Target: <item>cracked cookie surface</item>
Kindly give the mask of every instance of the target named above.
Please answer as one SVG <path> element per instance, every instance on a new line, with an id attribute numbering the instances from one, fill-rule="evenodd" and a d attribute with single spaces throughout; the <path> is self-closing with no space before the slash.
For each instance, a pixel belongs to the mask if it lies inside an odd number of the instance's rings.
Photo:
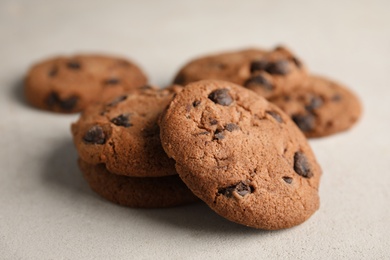
<path id="1" fill-rule="evenodd" d="M 175 84 L 185 85 L 192 82 L 205 79 L 215 79 L 229 81 L 246 87 L 267 98 L 272 97 L 302 81 L 306 76 L 307 73 L 305 67 L 299 59 L 295 56 L 285 47 L 279 46 L 270 51 L 258 49 L 249 49 L 206 56 L 191 61 L 180 69 L 174 80 Z"/>
<path id="2" fill-rule="evenodd" d="M 345 87 L 326 78 L 318 76 L 309 76 L 305 81 L 288 91 L 268 100 L 275 104 L 288 114 L 307 137 L 320 137 L 329 135 L 347 130 L 355 124 L 361 115 L 361 106 L 357 96 Z"/>
<path id="3" fill-rule="evenodd" d="M 107 102 L 99 103 L 89 107 L 84 111 L 78 121 L 72 125 L 72 131 L 74 142 L 81 158 L 83 160 L 91 164 L 95 164 L 105 163 L 108 170 L 113 173 L 122 175 L 144 177 L 152 177 L 172 175 L 177 174 L 174 165 L 174 161 L 166 155 L 161 145 L 157 120 L 159 115 L 169 103 L 174 95 L 182 89 L 178 86 L 174 86 L 164 89 L 146 88 L 125 93 Z"/>
<path id="4" fill-rule="evenodd" d="M 154 177 L 145 178 L 122 176 L 110 173 L 103 164 L 93 165 L 87 163 L 79 159 L 78 163 L 85 179 L 88 183 L 92 190 L 104 198 L 119 205 L 138 208 L 160 208 L 177 206 L 191 203 L 199 200 L 186 186 L 178 176 Z"/>
<path id="5" fill-rule="evenodd" d="M 319 199 L 318 192 L 321 170 L 306 139 L 291 119 L 277 107 L 251 91 L 232 83 L 216 80 L 204 80 L 187 85 L 173 100 L 159 121 L 161 140 L 166 153 L 176 161 L 177 172 L 194 194 L 204 201 L 215 211 L 222 216 L 232 221 L 255 228 L 268 229 L 276 229 L 287 228 L 301 223 L 310 217 L 319 207 Z"/>
<path id="6" fill-rule="evenodd" d="M 29 103 L 34 106 L 49 111 L 65 113 L 72 113 L 81 111 L 88 105 L 98 100 L 103 96 L 106 98 L 114 97 L 121 92 L 140 87 L 147 83 L 147 78 L 138 66 L 132 62 L 118 57 L 99 55 L 76 55 L 68 57 L 54 57 L 35 64 L 29 71 L 25 81 L 25 95 Z"/>

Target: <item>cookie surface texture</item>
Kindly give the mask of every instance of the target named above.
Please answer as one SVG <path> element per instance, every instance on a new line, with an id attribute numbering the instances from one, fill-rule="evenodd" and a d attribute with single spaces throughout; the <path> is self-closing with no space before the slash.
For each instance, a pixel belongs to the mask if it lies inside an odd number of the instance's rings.
<path id="1" fill-rule="evenodd" d="M 290 90 L 289 92 L 281 94 L 268 100 L 277 105 L 286 113 L 290 116 L 307 137 L 322 137 L 344 131 L 352 127 L 359 119 L 362 110 L 360 102 L 356 95 L 340 84 L 319 76 L 309 76 L 303 83 Z"/>
<path id="2" fill-rule="evenodd" d="M 307 73 L 305 67 L 301 61 L 285 47 L 279 46 L 272 50 L 268 51 L 260 49 L 247 49 L 239 51 L 220 53 L 222 54 L 211 55 L 192 60 L 179 71 L 174 80 L 175 84 L 185 85 L 192 82 L 204 79 L 217 79 L 232 82 L 250 89 L 262 96 L 268 98 L 272 97 L 299 83 L 305 78 Z"/>
<path id="3" fill-rule="evenodd" d="M 79 167 L 81 170 L 85 179 L 91 187 L 91 189 L 104 198 L 119 205 L 138 208 L 157 208 L 170 207 L 192 203 L 199 200 L 186 186 L 177 175 L 157 178 L 143 178 L 122 176 L 113 174 L 107 171 L 107 170 L 103 164 L 95 165 L 91 165 L 79 159 Z"/>
<path id="4" fill-rule="evenodd" d="M 107 102 L 101 103 L 88 107 L 82 114 L 78 121 L 72 125 L 72 131 L 74 142 L 82 160 L 94 165 L 104 163 L 109 171 L 116 174 L 141 177 L 152 177 L 172 175 L 177 174 L 174 165 L 174 161 L 166 155 L 161 145 L 159 133 L 159 128 L 156 122 L 160 114 L 169 103 L 176 92 L 181 90 L 180 86 L 167 89 L 157 89 L 151 88 L 129 92 L 127 94 L 121 95 Z"/>
<path id="5" fill-rule="evenodd" d="M 34 106 L 49 111 L 64 113 L 72 113 L 81 111 L 88 105 L 103 97 L 108 98 L 116 96 L 117 94 L 130 89 L 141 87 L 147 83 L 147 79 L 145 75 L 137 65 L 130 61 L 122 58 L 102 55 L 76 55 L 68 57 L 56 57 L 45 60 L 32 66 L 27 75 L 25 81 L 25 95 L 29 103 Z"/>
<path id="6" fill-rule="evenodd" d="M 279 229 L 291 227 L 300 224 L 310 217 L 319 208 L 319 199 L 318 192 L 321 170 L 304 136 L 291 119 L 277 107 L 251 91 L 232 83 L 215 80 L 204 80 L 187 85 L 173 100 L 159 122 L 162 144 L 167 154 L 175 160 L 177 172 L 194 194 L 207 203 L 210 208 L 229 220 L 251 227 L 263 229 Z"/>

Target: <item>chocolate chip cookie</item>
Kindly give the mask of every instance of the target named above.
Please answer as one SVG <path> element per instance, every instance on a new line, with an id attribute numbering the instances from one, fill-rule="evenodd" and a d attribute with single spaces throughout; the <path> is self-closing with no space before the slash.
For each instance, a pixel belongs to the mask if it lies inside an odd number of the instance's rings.
<path id="1" fill-rule="evenodd" d="M 258 96 L 251 91 L 235 84 L 217 80 L 205 80 L 189 84 L 175 97 L 159 121 L 162 145 L 168 155 L 176 161 L 176 169 L 182 179 L 195 195 L 204 201 L 216 212 L 229 220 L 251 227 L 263 229 L 281 229 L 300 224 L 310 217 L 319 207 L 319 199 L 318 192 L 321 170 L 311 149 L 302 133 L 290 118 L 275 105 Z"/>
<path id="2" fill-rule="evenodd" d="M 110 201 L 120 205 L 138 208 L 161 208 L 182 205 L 194 202 L 199 200 L 186 186 L 177 175 L 155 178 L 141 178 L 116 175 L 111 173 L 105 168 L 104 164 L 94 165 L 89 164 L 79 159 L 79 165 L 84 177 L 90 186 L 92 190 L 104 198 Z"/>
<path id="3" fill-rule="evenodd" d="M 359 100 L 351 91 L 341 85 L 323 77 L 315 76 L 309 76 L 305 81 L 288 91 L 268 100 L 281 108 L 286 113 L 290 116 L 307 137 L 319 137 L 326 136 L 346 130 L 356 123 L 361 114 L 361 106 Z"/>
<path id="4" fill-rule="evenodd" d="M 142 177 L 152 177 L 172 175 L 177 174 L 174 165 L 174 161 L 167 156 L 161 146 L 159 134 L 159 128 L 156 122 L 159 115 L 170 102 L 175 93 L 182 89 L 178 86 L 174 86 L 164 89 L 146 88 L 126 93 L 119 96 L 108 102 L 95 104 L 87 108 L 82 114 L 79 120 L 71 126 L 75 145 L 82 160 L 94 165 L 102 163 L 106 164 L 107 170 L 115 174 Z"/>
<path id="5" fill-rule="evenodd" d="M 250 49 L 207 56 L 193 60 L 186 65 L 179 71 L 174 80 L 176 84 L 186 85 L 188 83 L 204 79 L 218 79 L 232 82 L 246 87 L 267 98 L 275 96 L 300 82 L 306 77 L 307 73 L 305 67 L 302 62 L 285 47 L 279 46 L 270 51 L 258 49 Z"/>
<path id="6" fill-rule="evenodd" d="M 142 86 L 147 83 L 147 78 L 138 66 L 132 62 L 123 58 L 99 55 L 76 55 L 68 57 L 55 57 L 35 64 L 30 70 L 25 80 L 25 95 L 29 103 L 34 106 L 46 110 L 64 113 L 70 113 L 82 111 L 88 105 L 99 99 L 102 96 L 107 98 L 115 96 L 124 91 Z"/>

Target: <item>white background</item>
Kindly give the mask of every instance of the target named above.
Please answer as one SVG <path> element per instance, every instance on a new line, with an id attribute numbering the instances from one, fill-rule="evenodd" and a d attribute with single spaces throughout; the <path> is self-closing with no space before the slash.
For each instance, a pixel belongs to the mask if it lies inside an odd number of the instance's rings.
<path id="1" fill-rule="evenodd" d="M 390 15 L 390 1 L 289 1 L 146 1 L 14 1 L 0 0 L 0 259 L 206 259 L 388 259 L 390 254 Z M 170 82 L 180 65 L 200 54 L 252 46 L 269 48 L 283 42 L 303 59 L 312 72 L 328 76 L 345 83 L 361 98 L 364 108 L 363 118 L 351 131 L 325 138 L 310 141 L 324 172 L 320 189 L 321 208 L 310 220 L 295 228 L 273 232 L 250 229 L 224 220 L 202 204 L 162 210 L 142 210 L 123 208 L 105 201 L 94 194 L 83 180 L 76 164 L 76 152 L 71 142 L 69 124 L 77 119 L 77 115 L 61 115 L 37 110 L 28 106 L 23 98 L 21 82 L 29 66 L 38 60 L 51 55 L 81 52 L 103 52 L 123 55 L 137 61 L 150 77 L 152 83 L 164 86 Z"/>

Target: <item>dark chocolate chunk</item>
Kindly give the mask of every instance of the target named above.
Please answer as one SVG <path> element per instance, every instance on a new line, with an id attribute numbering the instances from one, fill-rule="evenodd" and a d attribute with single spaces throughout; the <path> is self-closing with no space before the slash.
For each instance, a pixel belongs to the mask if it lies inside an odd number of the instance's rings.
<path id="1" fill-rule="evenodd" d="M 77 70 L 81 68 L 81 66 L 79 62 L 77 61 L 70 61 L 67 63 L 67 67 L 70 69 Z"/>
<path id="2" fill-rule="evenodd" d="M 112 123 L 118 126 L 129 127 L 133 125 L 130 122 L 129 118 L 129 114 L 122 114 L 112 119 L 111 120 Z"/>
<path id="3" fill-rule="evenodd" d="M 315 125 L 315 117 L 313 114 L 309 113 L 310 114 L 300 115 L 294 115 L 293 114 L 292 119 L 295 123 L 300 129 L 300 130 L 304 132 L 308 132 L 314 129 Z"/>
<path id="4" fill-rule="evenodd" d="M 120 83 L 120 80 L 117 78 L 111 78 L 104 81 L 106 82 L 103 82 L 107 85 L 116 85 Z"/>
<path id="5" fill-rule="evenodd" d="M 341 95 L 337 94 L 336 94 L 334 95 L 333 95 L 331 99 L 332 101 L 337 102 L 341 100 L 342 99 Z"/>
<path id="6" fill-rule="evenodd" d="M 230 96 L 229 91 L 228 89 L 217 89 L 209 94 L 208 98 L 212 100 L 214 102 L 221 105 L 225 106 L 229 106 L 233 101 L 232 97 Z"/>
<path id="7" fill-rule="evenodd" d="M 277 122 L 282 123 L 283 123 L 283 119 L 281 117 L 277 112 L 273 111 L 267 111 L 266 113 L 272 116 Z"/>
<path id="8" fill-rule="evenodd" d="M 59 106 L 61 108 L 65 110 L 72 110 L 76 105 L 79 99 L 78 96 L 70 96 L 70 97 L 65 99 L 61 99 L 58 94 L 59 93 L 53 92 L 51 92 L 48 97 L 47 96 L 46 102 L 49 107 Z"/>
<path id="9" fill-rule="evenodd" d="M 225 138 L 225 136 L 223 132 L 223 130 L 221 130 L 217 129 L 214 134 L 214 140 L 221 140 Z"/>
<path id="10" fill-rule="evenodd" d="M 215 125 L 219 123 L 218 122 L 216 119 L 210 119 L 210 123 L 211 125 Z"/>
<path id="11" fill-rule="evenodd" d="M 266 69 L 267 65 L 267 61 L 261 60 L 255 60 L 257 61 L 253 61 L 250 65 L 250 72 L 252 73 L 258 71 L 262 71 Z"/>
<path id="12" fill-rule="evenodd" d="M 286 182 L 286 183 L 291 184 L 293 180 L 291 177 L 285 176 L 281 178 Z"/>
<path id="13" fill-rule="evenodd" d="M 242 181 L 234 185 L 224 188 L 218 189 L 218 193 L 230 198 L 231 197 L 233 197 L 233 193 L 235 192 L 242 197 L 243 197 L 246 195 L 251 193 L 253 189 L 247 184 Z"/>
<path id="14" fill-rule="evenodd" d="M 298 58 L 294 57 L 291 58 L 291 59 L 295 65 L 299 68 L 303 67 L 302 66 L 302 63 Z"/>
<path id="15" fill-rule="evenodd" d="M 253 76 L 247 80 L 244 84 L 244 86 L 248 87 L 253 85 L 256 86 L 260 86 L 267 90 L 271 91 L 274 88 L 271 82 L 268 81 L 264 76 L 260 74 L 261 75 L 257 75 Z"/>
<path id="16" fill-rule="evenodd" d="M 53 77 L 57 75 L 58 73 L 58 67 L 53 67 L 49 72 L 49 74 L 48 72 L 49 77 Z"/>
<path id="17" fill-rule="evenodd" d="M 308 178 L 312 177 L 313 175 L 313 174 L 310 169 L 310 166 L 304 153 L 303 153 L 299 151 L 294 154 L 294 169 L 296 173 L 303 177 Z"/>
<path id="18" fill-rule="evenodd" d="M 200 100 L 196 100 L 192 103 L 193 107 L 196 107 L 200 105 L 201 103 L 201 101 Z"/>
<path id="19" fill-rule="evenodd" d="M 86 132 L 86 133 L 83 138 L 83 141 L 87 143 L 94 144 L 104 144 L 106 140 L 105 139 L 105 135 L 103 130 L 101 126 L 96 125 L 92 127 Z"/>
<path id="20" fill-rule="evenodd" d="M 271 74 L 282 75 L 288 74 L 290 72 L 289 61 L 285 60 L 281 60 L 277 61 L 269 63 L 268 64 L 265 70 L 266 71 Z"/>
<path id="21" fill-rule="evenodd" d="M 306 110 L 311 111 L 312 111 L 322 106 L 323 102 L 322 98 L 318 96 L 313 96 L 310 101 L 309 105 L 305 106 Z"/>
<path id="22" fill-rule="evenodd" d="M 236 130 L 240 130 L 240 127 L 237 125 L 233 123 L 230 123 L 226 125 L 225 128 L 227 131 L 231 132 Z"/>
<path id="23" fill-rule="evenodd" d="M 125 95 L 121 95 L 123 96 L 120 96 L 116 98 L 108 104 L 106 105 L 110 107 L 111 107 L 116 105 L 121 102 L 127 99 L 127 96 Z"/>

